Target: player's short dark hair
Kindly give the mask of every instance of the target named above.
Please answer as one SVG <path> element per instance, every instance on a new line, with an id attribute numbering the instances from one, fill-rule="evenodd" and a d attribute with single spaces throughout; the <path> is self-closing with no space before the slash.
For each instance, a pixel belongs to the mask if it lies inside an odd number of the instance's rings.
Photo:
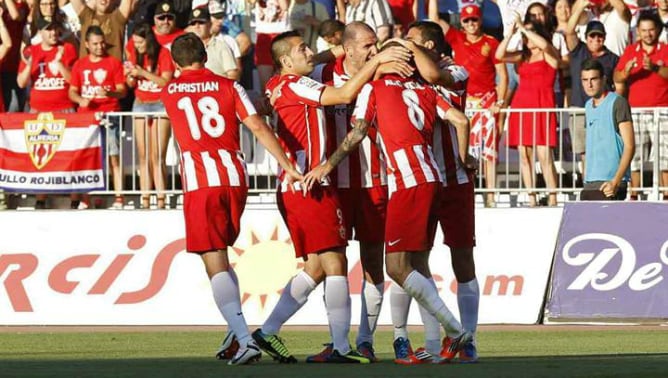
<path id="1" fill-rule="evenodd" d="M 402 47 L 404 46 L 400 43 L 396 41 L 389 41 L 384 44 L 380 50 L 380 52 L 392 47 Z M 412 56 L 408 62 L 407 62 L 411 67 L 416 68 L 416 64 L 414 59 Z M 417 73 L 417 70 L 415 70 L 415 73 Z"/>
<path id="2" fill-rule="evenodd" d="M 334 19 L 329 19 L 324 21 L 320 24 L 319 31 L 319 37 L 331 37 L 337 32 L 343 32 L 345 29 L 345 24 L 338 20 Z"/>
<path id="3" fill-rule="evenodd" d="M 199 37 L 193 33 L 185 33 L 174 40 L 171 47 L 171 56 L 178 66 L 183 67 L 189 66 L 195 63 L 199 63 L 204 64 L 206 61 L 207 55 L 205 46 Z"/>
<path id="4" fill-rule="evenodd" d="M 272 59 L 276 67 L 280 69 L 282 66 L 280 60 L 281 56 L 289 55 L 291 49 L 291 45 L 287 41 L 287 39 L 295 37 L 300 37 L 301 39 L 301 35 L 297 30 L 290 31 L 284 32 L 274 37 L 271 43 L 271 47 Z"/>
<path id="5" fill-rule="evenodd" d="M 435 46 L 435 50 L 439 55 L 446 53 L 447 47 L 444 36 L 443 30 L 439 24 L 431 21 L 416 21 L 409 25 L 408 30 L 412 28 L 417 28 L 420 32 L 423 42 L 432 41 Z"/>
<path id="6" fill-rule="evenodd" d="M 605 76 L 604 68 L 600 61 L 594 58 L 587 58 L 581 65 L 581 71 L 588 71 L 593 70 L 598 71 L 601 77 Z"/>
<path id="7" fill-rule="evenodd" d="M 93 35 L 102 36 L 104 39 L 104 33 L 100 26 L 96 25 L 92 25 L 87 28 L 87 29 L 85 33 L 85 41 L 88 41 L 90 36 Z"/>

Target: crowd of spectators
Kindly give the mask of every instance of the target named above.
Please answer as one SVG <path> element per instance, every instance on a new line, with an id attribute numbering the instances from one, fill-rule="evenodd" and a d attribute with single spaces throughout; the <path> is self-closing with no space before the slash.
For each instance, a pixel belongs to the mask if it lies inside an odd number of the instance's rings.
<path id="1" fill-rule="evenodd" d="M 412 22 L 425 18 L 439 23 L 452 50 L 454 62 L 468 69 L 470 76 L 467 93 L 469 109 L 489 109 L 492 116 L 472 119 L 474 141 L 484 148 L 472 149 L 484 161 L 482 173 L 489 189 L 495 188 L 498 141 L 507 124 L 507 145 L 518 149 L 524 187 L 535 188 L 534 159 L 538 159 L 548 192 L 547 203 L 555 206 L 557 178 L 552 154 L 557 142 L 557 128 L 570 131 L 573 153 L 586 162 L 584 117 L 577 115 L 559 123 L 551 113 L 513 113 L 505 120 L 501 108 L 540 108 L 583 107 L 588 98 L 580 81 L 580 64 L 591 57 L 601 62 L 605 73 L 605 88 L 627 97 L 632 107 L 668 107 L 668 34 L 663 26 L 668 19 L 668 0 L 574 0 L 302 0 L 0 0 L 0 67 L 2 99 L 0 109 L 9 112 L 73 112 L 78 110 L 156 112 L 164 111 L 157 94 L 176 73 L 169 55 L 170 43 L 183 32 L 193 32 L 204 41 L 208 54 L 207 67 L 217 74 L 240 81 L 247 90 L 263 94 L 264 85 L 275 72 L 269 45 L 275 34 L 298 29 L 313 52 L 343 54 L 341 43 L 345 23 L 362 20 L 375 29 L 379 42 L 402 36 Z M 165 207 L 165 156 L 170 134 L 168 119 L 137 118 L 132 125 L 138 151 L 142 208 L 149 206 L 149 193 L 155 189 L 159 207 Z M 668 110 L 662 110 L 658 121 L 652 112 L 633 112 L 636 145 L 631 186 L 640 187 L 641 162 L 652 158 L 659 149 L 662 186 L 668 186 Z M 119 208 L 123 203 L 118 154 L 112 147 L 110 164 Z M 487 206 L 495 206 L 492 192 L 485 199 Z M 114 124 L 111 135 L 118 139 L 118 124 Z M 535 192 L 530 194 L 530 204 L 537 204 Z M 660 128 L 661 138 L 654 140 L 656 127 Z M 38 205 L 43 206 L 44 197 L 38 197 Z M 632 200 L 639 194 L 631 192 Z"/>

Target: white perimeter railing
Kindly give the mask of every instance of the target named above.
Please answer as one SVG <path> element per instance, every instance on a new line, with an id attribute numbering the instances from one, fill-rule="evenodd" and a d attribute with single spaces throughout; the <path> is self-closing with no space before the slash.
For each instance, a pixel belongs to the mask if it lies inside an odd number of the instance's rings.
<path id="1" fill-rule="evenodd" d="M 584 166 L 581 156 L 573 153 L 569 125 L 577 117 L 584 117 L 584 108 L 567 108 L 563 109 L 505 109 L 506 117 L 505 126 L 501 132 L 496 166 L 496 185 L 492 188 L 486 188 L 484 163 L 481 159 L 476 181 L 476 202 L 482 203 L 484 193 L 493 193 L 500 206 L 519 206 L 528 202 L 528 193 L 537 193 L 543 196 L 550 192 L 557 192 L 559 203 L 576 200 L 581 189 Z M 166 182 L 164 191 L 142 191 L 140 185 L 140 161 L 137 146 L 138 135 L 134 120 L 153 121 L 153 126 L 143 128 L 143 140 L 149 140 L 156 119 L 165 119 L 164 113 L 147 113 L 116 112 L 103 115 L 110 120 L 116 119 L 120 125 L 120 163 L 123 180 L 123 196 L 150 195 L 154 204 L 156 195 L 166 195 L 168 206 L 178 206 L 181 202 L 181 185 L 179 173 L 178 147 L 171 137 L 165 146 L 160 137 L 156 138 L 159 149 L 165 152 L 157 158 L 166 171 Z M 551 151 L 557 176 L 557 187 L 546 189 L 537 157 L 537 149 L 533 148 L 533 186 L 526 186 L 521 178 L 522 163 L 517 150 L 509 147 L 506 142 L 508 131 L 508 121 L 513 113 L 529 113 L 532 120 L 555 115 L 557 120 L 557 146 Z M 630 187 L 629 192 L 638 191 L 643 199 L 660 200 L 663 192 L 668 192 L 668 183 L 660 183 L 662 172 L 668 182 L 668 170 L 661 172 L 660 159 L 668 159 L 668 108 L 638 108 L 631 111 L 635 114 L 643 114 L 644 122 L 634 125 L 637 134 L 641 132 L 643 142 L 635 147 L 640 153 L 640 183 L 635 187 Z M 276 184 L 274 175 L 277 169 L 277 163 L 254 138 L 248 130 L 241 126 L 241 145 L 246 159 L 250 184 L 250 192 L 263 198 L 261 202 L 272 202 Z M 109 165 L 107 160 L 107 189 L 90 193 L 96 195 L 114 195 L 114 190 Z M 145 143 L 146 156 L 150 156 L 149 145 Z"/>

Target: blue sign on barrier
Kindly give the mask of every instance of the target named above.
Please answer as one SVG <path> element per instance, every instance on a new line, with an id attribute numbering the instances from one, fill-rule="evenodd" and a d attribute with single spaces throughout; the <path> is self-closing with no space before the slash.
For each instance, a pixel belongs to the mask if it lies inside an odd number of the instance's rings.
<path id="1" fill-rule="evenodd" d="M 668 204 L 639 202 L 627 203 L 592 202 L 566 204 L 559 233 L 550 288 L 546 305 L 546 320 L 557 320 L 616 321 L 668 318 Z"/>

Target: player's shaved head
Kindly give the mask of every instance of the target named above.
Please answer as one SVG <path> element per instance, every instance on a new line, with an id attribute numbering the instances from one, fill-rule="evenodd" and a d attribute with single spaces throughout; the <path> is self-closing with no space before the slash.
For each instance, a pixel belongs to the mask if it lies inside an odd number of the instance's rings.
<path id="1" fill-rule="evenodd" d="M 359 21 L 354 21 L 345 27 L 342 39 L 342 44 L 345 46 L 356 40 L 361 36 L 370 34 L 375 35 L 375 33 L 371 27 L 367 24 L 363 22 Z"/>
<path id="2" fill-rule="evenodd" d="M 272 59 L 274 63 L 277 68 L 282 68 L 282 64 L 280 58 L 284 56 L 289 55 L 293 46 L 291 42 L 291 38 L 301 38 L 301 35 L 298 31 L 294 30 L 279 34 L 272 40 L 271 47 Z"/>

